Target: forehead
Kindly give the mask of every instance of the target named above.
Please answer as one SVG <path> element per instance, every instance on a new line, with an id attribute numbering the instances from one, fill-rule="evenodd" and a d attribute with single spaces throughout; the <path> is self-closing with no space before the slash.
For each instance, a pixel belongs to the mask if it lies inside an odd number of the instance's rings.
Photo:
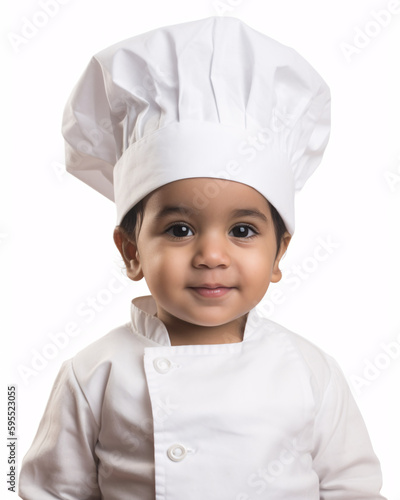
<path id="1" fill-rule="evenodd" d="M 184 206 L 203 213 L 211 212 L 215 215 L 223 211 L 229 211 L 239 208 L 248 208 L 252 207 L 269 213 L 269 206 L 266 198 L 253 188 L 245 184 L 233 181 L 213 178 L 194 178 L 192 179 L 185 179 L 172 182 L 157 189 L 146 198 L 146 210 L 159 210 L 169 205 L 178 206 Z"/>

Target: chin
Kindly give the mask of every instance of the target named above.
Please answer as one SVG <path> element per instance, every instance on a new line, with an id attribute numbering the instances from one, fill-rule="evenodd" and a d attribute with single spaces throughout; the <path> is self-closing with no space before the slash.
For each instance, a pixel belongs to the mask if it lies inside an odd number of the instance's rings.
<path id="1" fill-rule="evenodd" d="M 198 326 L 205 327 L 209 327 L 209 328 L 222 326 L 230 323 L 233 321 L 237 320 L 247 314 L 246 312 L 239 314 L 226 317 L 213 317 L 212 315 L 205 319 L 204 316 L 202 318 L 198 318 L 190 317 L 183 320 L 189 323 Z"/>

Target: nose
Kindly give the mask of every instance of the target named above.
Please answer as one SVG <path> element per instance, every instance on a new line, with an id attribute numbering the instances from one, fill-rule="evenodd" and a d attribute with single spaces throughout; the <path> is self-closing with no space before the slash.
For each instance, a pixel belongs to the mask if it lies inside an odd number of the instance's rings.
<path id="1" fill-rule="evenodd" d="M 203 235 L 197 239 L 192 263 L 195 268 L 211 268 L 221 267 L 226 268 L 230 266 L 231 260 L 228 247 L 229 243 L 222 235 L 218 235 L 214 233 Z"/>

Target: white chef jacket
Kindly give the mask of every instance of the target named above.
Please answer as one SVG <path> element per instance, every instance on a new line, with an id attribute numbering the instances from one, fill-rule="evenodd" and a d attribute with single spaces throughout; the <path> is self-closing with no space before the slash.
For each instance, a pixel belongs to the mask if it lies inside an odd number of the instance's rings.
<path id="1" fill-rule="evenodd" d="M 242 342 L 230 344 L 171 346 L 167 330 L 155 315 L 156 307 L 152 297 L 139 297 L 132 302 L 131 322 L 112 331 L 64 363 L 55 382 L 50 399 L 33 444 L 24 459 L 20 476 L 20 496 L 26 500 L 249 500 L 258 499 L 279 500 L 353 500 L 381 499 L 381 472 L 363 421 L 342 373 L 334 360 L 306 340 L 258 314 L 255 309 L 249 312 Z"/>

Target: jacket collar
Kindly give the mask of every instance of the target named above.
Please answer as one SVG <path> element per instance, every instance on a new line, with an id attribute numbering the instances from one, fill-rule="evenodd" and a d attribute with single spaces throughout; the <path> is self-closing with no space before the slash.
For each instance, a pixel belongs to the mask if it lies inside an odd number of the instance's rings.
<path id="1" fill-rule="evenodd" d="M 143 296 L 132 299 L 131 310 L 131 320 L 133 330 L 137 333 L 160 345 L 167 346 L 171 346 L 170 340 L 167 329 L 160 319 L 155 316 L 157 311 L 156 304 L 152 296 Z M 247 340 L 262 319 L 257 313 L 255 309 L 252 309 L 248 315 L 244 332 L 243 342 Z"/>

